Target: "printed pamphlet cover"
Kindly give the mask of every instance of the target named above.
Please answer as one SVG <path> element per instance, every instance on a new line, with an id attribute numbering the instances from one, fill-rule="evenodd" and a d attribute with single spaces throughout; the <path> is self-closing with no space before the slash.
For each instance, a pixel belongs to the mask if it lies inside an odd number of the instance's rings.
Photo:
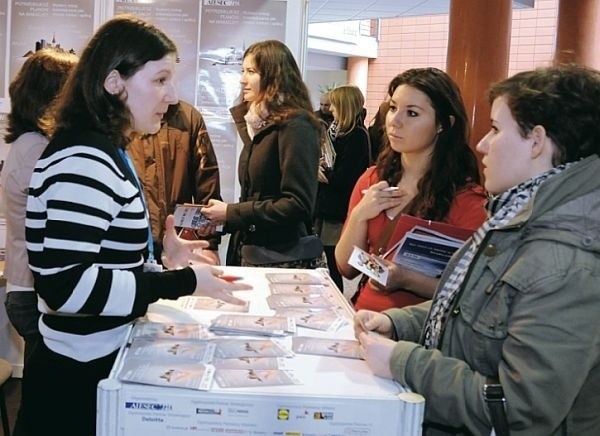
<path id="1" fill-rule="evenodd" d="M 349 259 L 348 263 L 356 269 L 385 286 L 387 282 L 389 272 L 389 268 L 384 264 L 381 261 L 376 255 L 369 253 L 356 246 L 355 245 Z"/>
<path id="2" fill-rule="evenodd" d="M 306 285 L 310 284 L 315 285 L 325 285 L 328 283 L 326 279 L 322 275 L 317 272 L 313 273 L 303 272 L 298 272 L 296 273 L 266 273 L 265 276 L 270 283 L 304 284 Z"/>
<path id="3" fill-rule="evenodd" d="M 215 349 L 215 344 L 208 341 L 177 340 L 171 339 L 136 338 L 129 346 L 127 357 L 147 358 L 152 360 L 157 359 L 163 361 L 189 361 L 199 363 L 211 363 Z"/>
<path id="4" fill-rule="evenodd" d="M 157 359 L 163 361 L 175 360 L 180 362 L 185 360 L 187 361 L 201 363 L 211 363 L 215 349 L 215 344 L 208 341 L 191 341 L 185 340 L 179 341 L 175 339 L 167 339 L 135 338 L 129 347 L 127 354 L 128 358 L 133 357 L 152 359 Z"/>
<path id="5" fill-rule="evenodd" d="M 126 358 L 117 377 L 122 381 L 128 382 L 161 386 L 185 388 L 199 390 L 209 390 L 211 386 L 215 370 L 214 366 L 200 363 L 166 362 L 155 360 L 136 358 Z"/>
<path id="6" fill-rule="evenodd" d="M 228 358 L 224 359 L 220 358 L 213 361 L 213 364 L 216 369 L 234 369 L 238 370 L 245 369 L 256 369 L 254 370 L 262 369 L 285 369 L 285 358 L 277 357 L 241 357 L 239 358 Z"/>
<path id="7" fill-rule="evenodd" d="M 181 308 L 185 310 L 205 310 L 229 312 L 242 312 L 247 313 L 251 302 L 247 301 L 242 305 L 231 304 L 219 299 L 207 297 L 188 296 L 179 298 L 178 302 Z"/>
<path id="8" fill-rule="evenodd" d="M 289 294 L 304 295 L 319 294 L 323 294 L 328 287 L 321 285 L 301 284 L 279 283 L 271 283 L 269 287 L 272 294 Z"/>
<path id="9" fill-rule="evenodd" d="M 150 322 L 143 321 L 135 324 L 132 331 L 132 338 L 139 338 L 144 337 L 148 338 L 169 339 L 186 339 L 195 340 L 208 339 L 214 336 L 207 330 L 206 327 L 198 323 L 172 323 Z"/>
<path id="10" fill-rule="evenodd" d="M 267 301 L 268 305 L 271 309 L 299 307 L 302 308 L 330 308 L 334 306 L 331 300 L 324 296 L 320 295 L 305 295 L 283 294 L 277 294 L 275 295 L 271 295 L 267 297 Z"/>
<path id="11" fill-rule="evenodd" d="M 416 226 L 403 237 L 392 260 L 395 263 L 424 274 L 431 277 L 439 277 L 443 271 L 455 251 L 463 245 L 463 241 L 429 229 L 420 226 Z"/>
<path id="12" fill-rule="evenodd" d="M 212 221 L 205 216 L 201 211 L 201 208 L 205 205 L 200 205 L 185 203 L 187 204 L 177 204 L 173 214 L 175 227 L 198 229 L 208 225 L 212 225 Z M 221 224 L 215 227 L 217 231 L 222 231 L 223 227 Z"/>
<path id="13" fill-rule="evenodd" d="M 328 331 L 337 331 L 341 326 L 345 325 L 346 321 L 335 309 L 293 308 L 281 308 L 276 310 L 276 315 L 290 317 L 294 318 L 297 326 L 309 328 L 317 330 Z"/>
<path id="14" fill-rule="evenodd" d="M 173 214 L 175 227 L 179 227 L 197 229 L 211 224 L 211 220 L 204 216 L 201 211 L 202 205 L 182 204 L 176 206 Z"/>
<path id="15" fill-rule="evenodd" d="M 360 359 L 359 346 L 358 341 L 353 340 L 331 339 L 326 338 L 306 337 L 297 336 L 292 338 L 292 350 L 298 354 L 310 354 L 326 356 L 331 356 L 349 358 Z"/>
<path id="16" fill-rule="evenodd" d="M 277 341 L 270 339 L 251 339 L 231 338 L 215 339 L 216 349 L 213 357 L 223 359 L 252 357 L 250 358 L 263 357 L 292 357 L 293 353 L 287 348 Z"/>
<path id="17" fill-rule="evenodd" d="M 236 334 L 241 335 L 285 336 L 296 332 L 296 326 L 293 318 L 282 317 L 280 316 L 258 315 L 234 314 L 223 314 L 216 317 L 211 323 L 209 330 L 215 334 L 228 335 Z"/>
<path id="18" fill-rule="evenodd" d="M 275 369 L 262 370 L 254 369 L 243 370 L 227 369 L 218 369 L 215 374 L 215 380 L 220 387 L 225 388 L 255 387 L 266 386 L 271 386 L 294 385 L 301 384 L 290 371 Z"/>

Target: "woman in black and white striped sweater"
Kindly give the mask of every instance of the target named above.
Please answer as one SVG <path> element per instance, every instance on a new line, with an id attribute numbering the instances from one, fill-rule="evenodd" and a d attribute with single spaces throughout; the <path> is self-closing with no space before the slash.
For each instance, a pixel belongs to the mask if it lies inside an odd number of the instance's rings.
<path id="1" fill-rule="evenodd" d="M 145 313 L 149 304 L 160 298 L 175 299 L 183 295 L 202 294 L 242 304 L 229 291 L 247 289 L 245 285 L 229 283 L 218 278 L 219 271 L 205 264 L 188 265 L 190 260 L 202 260 L 192 249 L 206 246 L 204 241 L 185 242 L 176 238 L 171 216 L 168 220 L 163 262 L 173 270 L 159 272 L 153 258 L 144 258 L 152 241 L 146 209 L 137 178 L 123 149 L 132 133 L 155 133 L 168 106 L 177 102 L 173 78 L 177 56 L 176 48 L 172 41 L 157 28 L 131 16 L 117 16 L 100 27 L 85 49 L 58 102 L 56 117 L 56 129 L 48 146 L 37 163 L 30 183 L 26 223 L 27 248 L 42 316 L 39 325 L 44 341 L 33 353 L 30 371 L 22 384 L 29 400 L 24 406 L 29 434 L 62 434 L 87 435 L 95 433 L 95 399 L 97 382 L 107 376 L 132 320 Z M 55 401 L 59 390 L 68 403 Z"/>

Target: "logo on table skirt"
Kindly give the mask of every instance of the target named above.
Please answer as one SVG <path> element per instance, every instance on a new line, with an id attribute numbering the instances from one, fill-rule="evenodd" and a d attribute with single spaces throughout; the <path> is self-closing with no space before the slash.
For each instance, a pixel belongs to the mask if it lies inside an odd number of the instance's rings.
<path id="1" fill-rule="evenodd" d="M 125 402 L 125 408 L 128 409 L 146 410 L 161 411 L 173 411 L 173 406 L 169 404 L 154 403 L 140 402 Z"/>
<path id="2" fill-rule="evenodd" d="M 314 412 L 313 417 L 316 420 L 332 420 L 334 415 L 333 412 Z"/>
<path id="3" fill-rule="evenodd" d="M 196 414 L 211 415 L 221 415 L 222 413 L 222 409 L 198 408 L 196 408 Z"/>
<path id="4" fill-rule="evenodd" d="M 277 414 L 277 419 L 280 420 L 289 420 L 289 409 L 278 409 Z"/>

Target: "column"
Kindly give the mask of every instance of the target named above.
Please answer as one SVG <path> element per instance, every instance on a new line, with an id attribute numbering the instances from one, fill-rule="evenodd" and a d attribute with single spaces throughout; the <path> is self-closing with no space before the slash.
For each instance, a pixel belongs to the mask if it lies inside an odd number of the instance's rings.
<path id="1" fill-rule="evenodd" d="M 478 0 L 451 0 L 449 18 L 449 38 L 447 62 L 447 71 L 460 87 L 470 122 L 471 132 L 470 144 L 473 149 L 481 138 L 489 129 L 489 108 L 486 92 L 492 83 L 506 78 L 508 71 L 512 9 L 511 0 L 482 1 Z"/>
<path id="2" fill-rule="evenodd" d="M 366 92 L 367 92 L 368 74 L 368 58 L 364 57 L 349 57 L 347 61 L 347 82 L 360 88 L 366 100 L 367 97 Z"/>
<path id="3" fill-rule="evenodd" d="M 559 0 L 557 29 L 556 52 L 555 58 L 557 63 L 569 63 L 573 62 L 600 69 L 600 2 L 596 0 L 583 0 L 571 1 Z"/>

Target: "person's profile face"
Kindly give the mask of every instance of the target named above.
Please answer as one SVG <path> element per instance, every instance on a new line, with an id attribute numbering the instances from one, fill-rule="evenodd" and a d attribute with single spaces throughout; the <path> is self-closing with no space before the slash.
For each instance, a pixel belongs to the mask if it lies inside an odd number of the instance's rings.
<path id="1" fill-rule="evenodd" d="M 335 105 L 330 105 L 330 112 L 335 120 L 338 120 L 339 115 L 337 109 Z"/>
<path id="2" fill-rule="evenodd" d="M 332 110 L 330 100 L 326 96 L 322 96 L 320 100 L 320 109 L 323 113 L 328 115 L 332 113 Z"/>
<path id="3" fill-rule="evenodd" d="M 179 102 L 173 79 L 175 71 L 176 59 L 175 54 L 169 54 L 159 60 L 149 61 L 132 76 L 124 80 L 124 89 L 122 93 L 125 103 L 131 113 L 132 121 L 131 130 L 142 134 L 155 133 L 160 129 L 162 119 L 170 105 Z"/>
<path id="4" fill-rule="evenodd" d="M 249 54 L 243 59 L 242 70 L 242 75 L 240 79 L 240 83 L 242 86 L 242 90 L 244 101 L 251 102 L 258 101 L 260 94 L 260 83 L 261 77 L 254 61 L 254 55 Z"/>
<path id="5" fill-rule="evenodd" d="M 389 102 L 389 109 L 386 115 L 386 130 L 391 147 L 394 151 L 404 153 L 431 153 L 437 139 L 436 113 L 428 96 L 421 91 L 406 84 L 402 84 L 396 88 Z"/>
<path id="6" fill-rule="evenodd" d="M 483 172 L 485 177 L 485 189 L 493 195 L 499 194 L 534 176 L 531 154 L 533 140 L 529 138 L 523 138 L 517 122 L 513 117 L 504 97 L 500 96 L 494 100 L 491 110 L 491 130 L 481 139 L 476 148 L 482 155 Z"/>

